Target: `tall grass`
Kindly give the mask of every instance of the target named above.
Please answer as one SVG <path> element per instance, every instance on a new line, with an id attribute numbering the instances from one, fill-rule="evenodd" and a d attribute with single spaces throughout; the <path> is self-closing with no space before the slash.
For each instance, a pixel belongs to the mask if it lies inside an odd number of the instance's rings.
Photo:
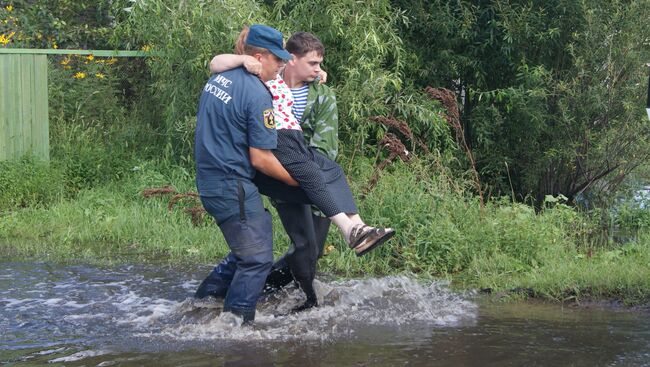
<path id="1" fill-rule="evenodd" d="M 556 205 L 537 213 L 530 207 L 507 200 L 491 200 L 482 211 L 478 201 L 461 179 L 454 178 L 434 159 L 421 159 L 408 164 L 396 164 L 384 171 L 376 187 L 358 202 L 362 216 L 367 223 L 394 227 L 397 231 L 395 238 L 364 257 L 358 258 L 346 245 L 336 230 L 331 231 L 327 241 L 328 253 L 319 263 L 321 270 L 345 276 L 379 275 L 405 272 L 424 277 L 447 277 L 460 287 L 505 290 L 518 287 L 531 288 L 540 296 L 557 300 L 611 297 L 622 298 L 631 303 L 643 302 L 650 293 L 650 235 L 642 235 L 637 242 L 607 250 L 597 250 L 585 245 L 580 229 L 588 218 L 568 206 Z M 0 223 L 0 246 L 3 253 L 13 256 L 45 259 L 97 261 L 160 261 L 213 263 L 225 255 L 228 249 L 218 229 L 207 215 L 197 227 L 179 205 L 168 211 L 170 196 L 144 198 L 143 189 L 171 185 L 180 193 L 194 190 L 193 174 L 182 167 L 149 160 L 121 177 L 80 191 L 72 198 L 61 197 L 44 205 L 33 205 L 26 208 L 15 207 L 2 215 Z M 359 193 L 372 173 L 372 160 L 356 158 L 349 171 L 354 192 Z M 274 239 L 276 256 L 285 251 L 288 241 L 278 219 L 274 214 Z"/>
<path id="2" fill-rule="evenodd" d="M 62 180 L 62 171 L 30 156 L 26 156 L 17 161 L 0 161 L 0 215 L 9 210 L 15 208 L 29 207 L 46 205 L 54 201 L 61 196 L 64 191 Z"/>
<path id="3" fill-rule="evenodd" d="M 146 163 L 123 179 L 79 192 L 75 199 L 61 200 L 47 208 L 37 207 L 16 211 L 5 216 L 0 229 L 0 239 L 9 254 L 16 256 L 33 256 L 54 259 L 116 259 L 132 261 L 142 261 L 155 259 L 167 261 L 214 261 L 227 253 L 227 247 L 218 229 L 206 215 L 200 226 L 194 226 L 191 219 L 179 205 L 168 211 L 171 195 L 147 198 L 142 195 L 143 190 L 172 184 L 179 193 L 193 190 L 193 180 L 184 168 L 150 164 Z"/>

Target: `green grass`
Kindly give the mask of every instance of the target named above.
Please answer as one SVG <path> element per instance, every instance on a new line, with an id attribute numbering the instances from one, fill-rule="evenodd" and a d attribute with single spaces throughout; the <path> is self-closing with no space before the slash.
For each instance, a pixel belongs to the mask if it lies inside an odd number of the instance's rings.
<path id="1" fill-rule="evenodd" d="M 383 172 L 378 184 L 363 200 L 358 200 L 361 214 L 368 224 L 396 227 L 397 234 L 393 240 L 360 259 L 349 250 L 336 230 L 332 229 L 327 241 L 328 253 L 319 263 L 321 270 L 345 276 L 364 276 L 406 273 L 421 277 L 446 277 L 462 289 L 481 288 L 505 291 L 515 288 L 532 288 L 536 296 L 557 301 L 616 298 L 631 304 L 646 302 L 650 293 L 650 240 L 642 235 L 635 244 L 596 249 L 583 239 L 589 220 L 573 209 L 560 204 L 537 213 L 528 206 L 503 200 L 492 200 L 482 210 L 477 200 L 458 179 L 454 179 L 442 170 L 432 170 L 436 162 L 420 160 L 407 165 L 399 162 Z M 77 191 L 74 196 L 60 194 L 46 202 L 39 202 L 27 207 L 15 206 L 0 216 L 0 250 L 11 257 L 56 261 L 128 262 L 161 261 L 176 263 L 214 263 L 226 254 L 228 249 L 217 227 L 206 214 L 199 226 L 195 226 L 183 208 L 199 203 L 191 200 L 180 202 L 170 211 L 168 206 L 171 195 L 143 198 L 142 190 L 172 185 L 179 193 L 194 191 L 193 174 L 181 167 L 159 162 L 149 161 L 140 163 L 118 179 Z M 349 168 L 354 192 L 361 192 L 372 172 L 370 160 L 357 159 Z M 276 256 L 284 251 L 289 242 L 274 214 L 274 239 Z M 50 168 L 35 165 L 46 174 Z"/>
<path id="2" fill-rule="evenodd" d="M 166 168 L 168 176 L 145 164 L 126 179 L 95 188 L 81 191 L 74 199 L 62 199 L 48 207 L 36 207 L 13 211 L 4 216 L 0 229 L 0 239 L 6 252 L 14 256 L 41 257 L 55 260 L 78 259 L 116 259 L 140 261 L 150 259 L 173 261 L 214 261 L 227 253 L 227 247 L 218 229 L 206 215 L 200 226 L 193 225 L 191 218 L 182 208 L 200 203 L 192 201 L 178 203 L 171 211 L 167 210 L 172 194 L 147 198 L 142 195 L 142 190 L 173 184 L 179 193 L 193 191 L 193 185 L 187 177 L 187 172 L 179 167 Z"/>

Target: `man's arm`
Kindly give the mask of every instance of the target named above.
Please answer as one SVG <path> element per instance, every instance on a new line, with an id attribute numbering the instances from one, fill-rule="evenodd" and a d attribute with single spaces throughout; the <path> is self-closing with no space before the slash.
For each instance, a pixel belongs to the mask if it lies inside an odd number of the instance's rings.
<path id="1" fill-rule="evenodd" d="M 311 107 L 313 113 L 306 117 L 305 123 L 310 131 L 309 144 L 324 154 L 332 160 L 335 160 L 338 154 L 338 112 L 335 95 L 327 86 L 321 85 L 319 86 L 310 86 L 316 90 L 309 90 L 316 93 L 313 103 Z"/>
<path id="2" fill-rule="evenodd" d="M 270 150 L 259 149 L 251 147 L 249 147 L 250 158 L 252 166 L 261 172 L 286 184 L 292 186 L 299 186 L 299 183 L 293 179 L 290 175 L 273 154 Z"/>
<path id="3" fill-rule="evenodd" d="M 217 55 L 210 61 L 210 73 L 219 73 L 242 66 L 251 74 L 259 75 L 261 71 L 261 63 L 251 56 L 247 55 L 225 54 Z"/>

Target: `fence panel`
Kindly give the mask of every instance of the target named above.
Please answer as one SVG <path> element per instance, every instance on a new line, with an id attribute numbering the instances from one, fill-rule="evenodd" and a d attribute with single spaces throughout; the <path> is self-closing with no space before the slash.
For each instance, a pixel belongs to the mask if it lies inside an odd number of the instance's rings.
<path id="1" fill-rule="evenodd" d="M 47 55 L 91 55 L 103 57 L 144 57 L 156 54 L 140 51 L 98 50 L 79 50 L 0 48 L 0 160 L 10 160 L 19 158 L 25 154 L 30 153 L 39 158 L 49 161 L 49 136 L 47 76 Z"/>
<path id="2" fill-rule="evenodd" d="M 2 81 L 0 100 L 0 160 L 15 159 L 29 153 L 43 160 L 49 160 L 49 132 L 47 86 L 47 60 L 46 55 L 32 54 L 0 54 L 0 81 Z"/>

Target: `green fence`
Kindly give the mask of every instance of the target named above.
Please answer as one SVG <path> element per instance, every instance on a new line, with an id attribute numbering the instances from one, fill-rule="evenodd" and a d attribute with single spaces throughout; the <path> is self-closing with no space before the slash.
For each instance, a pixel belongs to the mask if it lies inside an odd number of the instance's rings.
<path id="1" fill-rule="evenodd" d="M 49 157 L 49 129 L 48 106 L 47 55 L 53 55 L 74 54 L 79 55 L 92 55 L 100 57 L 140 57 L 150 55 L 141 51 L 82 50 L 14 49 L 0 48 L 0 160 L 16 159 L 28 153 L 47 161 Z"/>

